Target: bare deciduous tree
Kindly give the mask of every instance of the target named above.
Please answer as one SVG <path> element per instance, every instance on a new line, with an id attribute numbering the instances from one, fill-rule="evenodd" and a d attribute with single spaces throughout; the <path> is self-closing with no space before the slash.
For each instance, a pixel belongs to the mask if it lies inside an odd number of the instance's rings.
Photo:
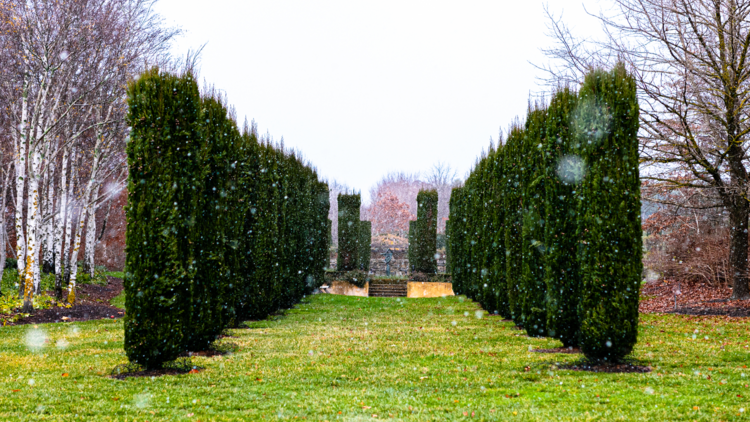
<path id="1" fill-rule="evenodd" d="M 126 110 L 125 91 L 127 81 L 148 65 L 158 64 L 168 57 L 167 50 L 170 41 L 179 31 L 164 28 L 160 19 L 152 10 L 155 0 L 74 0 L 65 2 L 0 0 L 0 64 L 0 104 L 7 104 L 2 127 L 9 131 L 13 147 L 15 231 L 21 289 L 26 312 L 32 308 L 32 297 L 40 291 L 40 263 L 56 271 L 58 297 L 66 287 L 69 302 L 74 302 L 78 255 L 87 219 L 92 220 L 96 209 L 115 189 L 102 189 L 102 184 L 114 175 L 124 177 L 126 128 L 124 122 Z M 68 285 L 61 286 L 62 267 L 70 277 Z M 95 222 L 88 225 L 95 232 Z"/>
<path id="2" fill-rule="evenodd" d="M 661 189 L 677 190 L 687 188 L 705 197 L 701 206 L 727 210 L 731 241 L 729 256 L 734 299 L 750 299 L 748 280 L 748 221 L 750 214 L 748 167 L 748 138 L 750 110 L 750 0 L 613 0 L 614 9 L 596 15 L 603 28 L 603 39 L 591 41 L 576 38 L 564 23 L 547 10 L 555 46 L 543 51 L 555 60 L 554 65 L 541 67 L 549 72 L 548 82 L 555 84 L 579 82 L 585 73 L 597 67 L 608 67 L 619 61 L 625 63 L 637 79 L 640 105 L 642 178 L 650 182 L 643 193 L 652 201 L 669 201 L 680 195 L 660 196 Z M 680 206 L 691 206 L 686 202 Z"/>

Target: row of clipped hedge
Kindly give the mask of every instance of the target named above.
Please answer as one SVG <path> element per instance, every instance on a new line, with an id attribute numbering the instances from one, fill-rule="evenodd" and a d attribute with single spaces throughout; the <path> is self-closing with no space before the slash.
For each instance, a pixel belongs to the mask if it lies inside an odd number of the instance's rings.
<path id="1" fill-rule="evenodd" d="M 438 192 L 435 190 L 420 190 L 417 196 L 417 221 L 409 221 L 409 243 L 408 256 L 411 272 L 418 273 L 433 274 L 437 273 L 437 257 L 436 259 L 437 239 L 438 199 Z"/>
<path id="2" fill-rule="evenodd" d="M 637 340 L 639 290 L 642 267 L 642 245 L 638 142 L 637 138 L 639 110 L 634 80 L 621 65 L 610 71 L 599 70 L 588 74 L 578 94 L 566 88 L 556 92 L 548 105 L 537 105 L 530 108 L 525 125 L 513 125 L 504 144 L 492 149 L 479 161 L 463 188 L 455 189 L 451 198 L 448 250 L 455 291 L 477 300 L 487 309 L 512 319 L 531 336 L 547 336 L 560 339 L 565 346 L 579 346 L 587 357 L 598 360 L 618 361 L 631 351 Z"/>
<path id="3" fill-rule="evenodd" d="M 223 329 L 248 319 L 262 318 L 279 309 L 290 307 L 323 280 L 329 245 L 328 186 L 319 180 L 315 172 L 294 155 L 259 140 L 253 128 L 240 131 L 221 100 L 209 94 L 202 97 L 192 74 L 176 75 L 152 69 L 128 86 L 128 122 L 132 129 L 127 147 L 129 170 L 126 246 L 127 256 L 124 282 L 126 295 L 125 350 L 130 360 L 149 368 L 157 368 L 187 351 L 206 350 Z"/>
<path id="4" fill-rule="evenodd" d="M 339 213 L 338 220 L 338 247 L 337 268 L 338 272 L 357 271 L 369 272 L 370 267 L 372 222 L 366 220 L 360 221 L 361 194 L 339 194 L 337 200 Z"/>

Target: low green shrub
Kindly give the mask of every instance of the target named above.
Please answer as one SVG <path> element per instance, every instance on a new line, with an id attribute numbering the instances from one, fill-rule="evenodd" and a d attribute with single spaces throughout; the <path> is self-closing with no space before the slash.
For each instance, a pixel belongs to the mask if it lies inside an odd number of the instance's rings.
<path id="1" fill-rule="evenodd" d="M 334 281 L 344 281 L 354 285 L 361 288 L 364 287 L 367 282 L 370 281 L 370 276 L 366 272 L 359 270 L 355 270 L 351 271 L 326 271 L 325 275 L 325 279 L 328 284 Z"/>
<path id="2" fill-rule="evenodd" d="M 425 282 L 443 282 L 448 283 L 452 282 L 452 275 L 443 273 L 433 274 L 416 272 L 411 274 L 408 281 Z"/>

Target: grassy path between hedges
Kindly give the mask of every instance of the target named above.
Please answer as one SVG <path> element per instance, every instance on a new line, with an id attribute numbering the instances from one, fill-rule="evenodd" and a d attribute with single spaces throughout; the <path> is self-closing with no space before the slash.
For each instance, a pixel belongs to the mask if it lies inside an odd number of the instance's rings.
<path id="1" fill-rule="evenodd" d="M 424 299 L 358 298 L 317 294 L 283 315 L 250 324 L 250 329 L 230 330 L 235 337 L 220 340 L 236 344 L 241 350 L 230 356 L 193 359 L 194 364 L 206 368 L 198 374 L 117 380 L 105 376 L 115 365 L 126 362 L 122 347 L 122 321 L 109 321 L 0 328 L 0 420 L 110 420 L 114 421 L 333 420 L 557 420 L 750 420 L 750 371 L 744 366 L 750 363 L 748 320 L 646 315 L 642 317 L 640 341 L 633 358 L 654 368 L 651 374 L 597 374 L 560 370 L 557 365 L 577 361 L 578 356 L 529 353 L 529 348 L 548 348 L 560 346 L 555 340 L 526 338 L 509 323 L 483 313 L 476 304 L 462 298 Z"/>

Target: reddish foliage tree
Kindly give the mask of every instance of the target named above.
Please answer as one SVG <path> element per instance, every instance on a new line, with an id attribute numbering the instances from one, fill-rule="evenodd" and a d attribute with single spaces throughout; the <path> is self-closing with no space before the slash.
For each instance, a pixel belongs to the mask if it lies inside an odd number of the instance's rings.
<path id="1" fill-rule="evenodd" d="M 386 233 L 403 234 L 408 231 L 408 222 L 416 217 L 409 211 L 409 205 L 404 202 L 400 201 L 398 197 L 388 190 L 383 192 L 379 192 L 373 203 L 369 208 L 369 218 L 373 224 L 373 231 L 379 234 Z"/>

